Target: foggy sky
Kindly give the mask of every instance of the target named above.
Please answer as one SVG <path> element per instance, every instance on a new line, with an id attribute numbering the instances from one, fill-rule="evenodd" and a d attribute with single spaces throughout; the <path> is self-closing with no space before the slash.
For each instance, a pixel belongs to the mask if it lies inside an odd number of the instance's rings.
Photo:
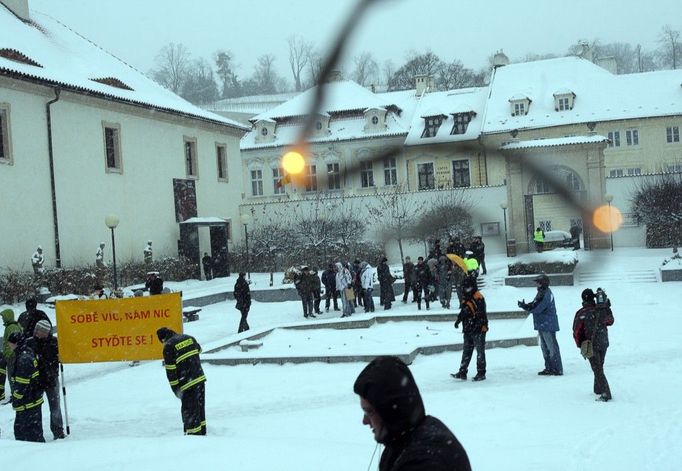
<path id="1" fill-rule="evenodd" d="M 352 68 L 351 57 L 365 51 L 371 51 L 381 66 L 388 58 L 399 68 L 409 51 L 423 52 L 428 49 L 447 61 L 459 59 L 469 68 L 478 69 L 486 65 L 488 56 L 501 49 L 513 60 L 529 53 L 563 53 L 579 39 L 593 40 L 597 38 L 603 43 L 619 41 L 640 44 L 646 51 L 658 47 L 657 38 L 663 24 L 682 31 L 679 0 L 573 0 L 566 2 L 542 0 L 378 0 L 357 28 L 342 68 L 348 76 Z M 30 8 L 50 15 L 141 71 L 146 72 L 155 66 L 154 60 L 160 49 L 169 42 L 183 43 L 195 57 L 210 59 L 217 49 L 228 49 L 234 54 L 239 79 L 246 79 L 251 75 L 258 56 L 268 53 L 276 55 L 275 68 L 291 84 L 286 37 L 296 34 L 313 41 L 320 50 L 325 51 L 345 15 L 355 5 L 355 0 L 55 0 L 29 0 Z"/>

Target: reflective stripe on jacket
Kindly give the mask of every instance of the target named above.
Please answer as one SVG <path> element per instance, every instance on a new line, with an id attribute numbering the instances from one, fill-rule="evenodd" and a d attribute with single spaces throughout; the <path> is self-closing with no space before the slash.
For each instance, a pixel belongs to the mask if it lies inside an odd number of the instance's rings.
<path id="1" fill-rule="evenodd" d="M 179 391 L 184 391 L 206 380 L 200 361 L 201 346 L 194 337 L 183 334 L 176 334 L 165 342 L 163 352 L 165 369 L 170 386 L 175 393 Z"/>

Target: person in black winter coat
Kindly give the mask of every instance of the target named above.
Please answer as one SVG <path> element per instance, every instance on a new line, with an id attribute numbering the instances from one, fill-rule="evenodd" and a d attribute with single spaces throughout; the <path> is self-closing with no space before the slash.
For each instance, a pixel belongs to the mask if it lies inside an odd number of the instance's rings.
<path id="1" fill-rule="evenodd" d="M 330 308 L 330 302 L 333 298 L 333 307 L 334 311 L 339 311 L 338 302 L 338 298 L 339 294 L 336 288 L 336 271 L 333 264 L 329 264 L 328 269 L 323 272 L 321 279 L 322 284 L 324 285 L 325 291 L 325 309 L 327 313 Z"/>
<path id="2" fill-rule="evenodd" d="M 238 334 L 249 329 L 247 318 L 251 303 L 251 297 L 249 284 L 245 277 L 247 273 L 240 272 L 237 280 L 234 286 L 234 295 L 236 302 L 236 309 L 240 311 L 241 317 L 238 329 Z"/>
<path id="3" fill-rule="evenodd" d="M 473 253 L 474 258 L 477 260 L 481 271 L 481 274 L 486 275 L 487 273 L 487 269 L 485 263 L 485 246 L 480 235 L 476 235 L 470 245 L 470 249 Z"/>
<path id="4" fill-rule="evenodd" d="M 182 401 L 181 412 L 185 435 L 206 435 L 205 396 L 205 385 L 206 379 L 200 361 L 201 346 L 194 337 L 184 334 L 179 334 L 168 328 L 164 327 L 157 330 L 157 337 L 163 344 L 163 351 L 164 365 L 169 383 L 175 395 Z"/>
<path id="5" fill-rule="evenodd" d="M 58 381 L 59 377 L 59 361 L 58 344 L 57 340 L 51 333 L 52 326 L 46 320 L 41 320 L 36 325 L 33 337 L 27 340 L 27 342 L 34 352 L 38 361 L 39 377 L 39 386 L 46 394 L 50 411 L 50 428 L 55 440 L 65 438 L 62 414 L 60 404 L 60 390 Z"/>
<path id="6" fill-rule="evenodd" d="M 409 256 L 406 256 L 403 266 L 404 292 L 402 302 L 407 303 L 408 296 L 413 287 L 413 280 L 414 264 Z M 414 293 L 413 295 L 413 303 L 415 300 Z"/>
<path id="7" fill-rule="evenodd" d="M 378 357 L 366 366 L 355 381 L 353 389 L 360 397 L 360 404 L 363 411 L 363 424 L 370 426 L 377 442 L 383 444 L 385 448 L 381 456 L 379 466 L 379 471 L 470 471 L 471 467 L 465 450 L 452 432 L 439 419 L 425 414 L 424 405 L 417 385 L 407 365 L 397 357 Z"/>
<path id="8" fill-rule="evenodd" d="M 459 238 L 453 238 L 455 239 L 450 239 L 448 247 L 446 249 L 446 253 L 458 255 L 461 258 L 463 258 L 465 254 L 465 248 Z"/>
<path id="9" fill-rule="evenodd" d="M 320 308 L 321 298 L 321 288 L 322 286 L 320 277 L 318 274 L 316 269 L 311 269 L 311 275 L 313 279 L 313 292 L 312 290 L 315 314 L 321 314 Z"/>
<path id="10" fill-rule="evenodd" d="M 42 426 L 42 416 L 43 392 L 40 386 L 40 375 L 35 354 L 26 341 L 26 337 L 15 331 L 8 337 L 8 343 L 15 355 L 15 364 L 11 380 L 14 385 L 12 396 L 12 406 L 16 414 L 14 426 L 15 439 L 19 441 L 45 442 Z"/>
<path id="11" fill-rule="evenodd" d="M 393 283 L 396 279 L 390 274 L 390 269 L 387 263 L 387 258 L 383 257 L 377 269 L 377 276 L 380 286 L 380 304 L 384 306 L 384 310 L 388 310 L 391 309 L 391 305 L 395 300 L 395 296 L 393 290 Z"/>
<path id="12" fill-rule="evenodd" d="M 597 295 L 589 288 L 582 291 L 582 308 L 576 312 L 573 324 L 573 334 L 576 345 L 580 349 L 583 342 L 588 341 L 592 342 L 593 354 L 588 359 L 594 374 L 593 392 L 599 396 L 597 400 L 606 402 L 612 399 L 610 388 L 603 369 L 605 357 L 609 344 L 607 327 L 613 325 L 614 319 L 610 306 L 610 302 L 603 291 L 598 289 Z"/>
<path id="13" fill-rule="evenodd" d="M 462 356 L 459 371 L 451 376 L 466 381 L 469 364 L 475 347 L 477 354 L 477 373 L 472 381 L 481 381 L 486 379 L 485 339 L 488 328 L 488 322 L 485 299 L 478 289 L 476 279 L 472 277 L 466 277 L 462 284 L 462 299 L 460 312 L 455 323 L 455 329 L 462 323 L 463 339 L 463 345 Z"/>
<path id="14" fill-rule="evenodd" d="M 314 291 L 316 288 L 316 282 L 308 266 L 303 266 L 302 271 L 296 278 L 294 282 L 295 285 L 302 302 L 304 318 L 315 318 L 314 309 Z"/>
<path id="15" fill-rule="evenodd" d="M 432 283 L 433 280 L 430 269 L 424 261 L 424 258 L 420 256 L 414 268 L 414 286 L 413 297 L 417 302 L 418 310 L 421 310 L 422 293 L 426 305 L 426 309 L 429 310 L 429 300 L 430 294 L 428 286 Z"/>
<path id="16" fill-rule="evenodd" d="M 45 320 L 51 323 L 47 315 L 44 311 L 37 309 L 37 300 L 34 298 L 28 298 L 25 303 L 26 311 L 21 314 L 20 315 L 17 321 L 22 327 L 24 335 L 28 338 L 34 335 L 35 325 L 41 320 Z"/>

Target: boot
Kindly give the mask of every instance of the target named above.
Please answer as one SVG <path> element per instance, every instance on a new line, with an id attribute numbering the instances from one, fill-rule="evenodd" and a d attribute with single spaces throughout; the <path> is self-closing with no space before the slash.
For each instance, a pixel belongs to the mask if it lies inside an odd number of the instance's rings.
<path id="1" fill-rule="evenodd" d="M 472 381 L 482 381 L 486 379 L 485 372 L 481 372 L 479 371 L 473 379 L 472 377 Z"/>
<path id="2" fill-rule="evenodd" d="M 466 380 L 467 378 L 467 373 L 461 370 L 454 374 L 451 374 L 452 377 L 457 379 Z"/>

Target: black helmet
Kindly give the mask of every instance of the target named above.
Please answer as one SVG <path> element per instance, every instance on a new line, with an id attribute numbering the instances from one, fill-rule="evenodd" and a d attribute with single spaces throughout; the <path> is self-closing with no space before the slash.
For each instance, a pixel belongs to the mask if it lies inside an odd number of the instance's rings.
<path id="1" fill-rule="evenodd" d="M 538 285 L 544 287 L 548 287 L 550 284 L 550 280 L 549 278 L 545 273 L 538 275 L 534 280 Z"/>
<path id="2" fill-rule="evenodd" d="M 581 296 L 583 302 L 590 303 L 594 303 L 595 295 L 595 294 L 592 289 L 588 288 L 582 291 Z"/>
<path id="3" fill-rule="evenodd" d="M 462 292 L 465 294 L 470 295 L 477 291 L 477 282 L 475 278 L 471 276 L 466 276 L 462 282 Z"/>

